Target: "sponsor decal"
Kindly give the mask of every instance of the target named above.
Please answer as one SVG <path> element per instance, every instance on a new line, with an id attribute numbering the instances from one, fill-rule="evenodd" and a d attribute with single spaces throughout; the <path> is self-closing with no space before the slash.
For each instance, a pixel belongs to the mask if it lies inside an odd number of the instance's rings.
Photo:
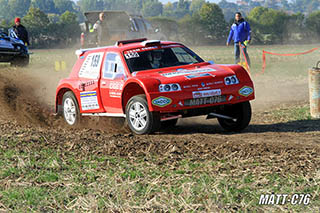
<path id="1" fill-rule="evenodd" d="M 122 89 L 124 82 L 111 81 L 109 84 L 109 89 L 119 90 L 123 90 Z"/>
<path id="2" fill-rule="evenodd" d="M 181 76 L 191 74 L 205 73 L 210 72 L 216 71 L 215 69 L 209 68 L 206 68 L 202 69 L 189 70 L 183 69 L 179 69 L 175 72 L 161 74 L 162 76 L 170 78 L 171 77 Z"/>
<path id="3" fill-rule="evenodd" d="M 100 108 L 98 102 L 97 96 L 97 92 L 95 91 L 89 91 L 85 92 L 80 92 L 80 98 L 81 106 L 82 110 L 89 110 L 98 109 Z"/>
<path id="4" fill-rule="evenodd" d="M 124 55 L 126 59 L 136 58 L 140 57 L 138 53 L 139 52 L 131 51 L 127 51 Z"/>
<path id="5" fill-rule="evenodd" d="M 252 94 L 253 92 L 253 88 L 252 88 L 248 86 L 246 86 L 242 87 L 239 91 L 239 94 L 246 97 Z"/>
<path id="6" fill-rule="evenodd" d="M 163 96 L 159 96 L 161 97 L 158 97 L 152 100 L 152 104 L 159 107 L 164 107 L 172 103 L 172 100 L 169 98 Z"/>
<path id="7" fill-rule="evenodd" d="M 199 73 L 201 74 L 196 73 L 196 74 L 184 76 L 189 79 L 195 78 L 204 77 L 210 76 L 215 77 L 215 75 L 212 75 L 208 73 Z"/>
<path id="8" fill-rule="evenodd" d="M 99 76 L 100 68 L 102 61 L 102 60 L 104 53 L 102 52 L 98 52 L 100 53 L 92 53 L 87 56 L 80 69 L 78 74 L 80 78 L 82 78 L 97 79 Z"/>
<path id="9" fill-rule="evenodd" d="M 203 98 L 189 99 L 184 101 L 184 105 L 187 106 L 197 106 L 201 105 L 212 104 L 224 102 L 226 101 L 226 96 L 224 95 L 220 95 L 222 96 L 205 97 Z"/>
<path id="10" fill-rule="evenodd" d="M 221 95 L 221 89 L 215 89 L 213 90 L 198 91 L 194 91 L 193 94 L 192 92 L 193 98 L 198 98 L 209 97 L 214 96 Z"/>

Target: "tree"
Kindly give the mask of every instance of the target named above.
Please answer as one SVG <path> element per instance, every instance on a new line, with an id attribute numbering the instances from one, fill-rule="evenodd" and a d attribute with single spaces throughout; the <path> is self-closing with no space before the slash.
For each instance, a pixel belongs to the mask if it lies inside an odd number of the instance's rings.
<path id="1" fill-rule="evenodd" d="M 8 14 L 9 9 L 8 0 L 0 0 L 0 19 L 7 20 L 9 20 L 7 16 Z M 10 19 L 12 18 L 11 16 Z"/>
<path id="2" fill-rule="evenodd" d="M 55 4 L 54 6 L 54 1 L 52 0 L 32 0 L 31 5 L 34 8 L 38 8 L 45 13 L 55 13 L 56 11 Z"/>
<path id="3" fill-rule="evenodd" d="M 27 12 L 30 6 L 31 2 L 31 0 L 8 0 L 8 12 L 7 10 L 5 14 L 8 14 L 10 19 L 11 19 L 16 16 L 21 17 L 23 17 Z"/>
<path id="4" fill-rule="evenodd" d="M 192 0 L 190 6 L 190 11 L 193 13 L 198 12 L 201 8 L 202 6 L 205 2 L 205 0 Z"/>
<path id="5" fill-rule="evenodd" d="M 75 11 L 73 5 L 74 7 L 74 3 L 72 1 L 68 0 L 53 0 L 55 8 L 56 8 L 56 12 L 59 14 L 61 14 L 67 11 L 72 12 L 74 12 Z"/>
<path id="6" fill-rule="evenodd" d="M 162 3 L 157 0 L 149 0 L 144 2 L 142 8 L 142 13 L 145 17 L 158 16 L 162 14 L 163 7 Z"/>
<path id="7" fill-rule="evenodd" d="M 180 40 L 188 44 L 194 45 L 198 45 L 206 43 L 204 42 L 206 33 L 204 32 L 205 30 L 201 22 L 199 13 L 194 13 L 192 16 L 188 14 L 180 20 L 179 21 L 179 30 Z"/>
<path id="8" fill-rule="evenodd" d="M 74 39 L 80 36 L 80 30 L 77 18 L 77 15 L 74 13 L 69 11 L 65 11 L 60 17 L 59 24 L 60 28 L 59 33 L 59 38 L 63 41 L 65 45 L 67 45 L 71 44 Z"/>
<path id="9" fill-rule="evenodd" d="M 250 21 L 252 30 L 254 34 L 253 38 L 256 39 L 260 40 L 262 42 L 270 42 L 272 43 L 283 42 L 286 37 L 286 27 L 289 21 L 290 16 L 284 12 L 262 7 L 257 7 L 252 10 L 248 16 L 248 20 Z"/>
<path id="10" fill-rule="evenodd" d="M 220 42 L 226 37 L 227 33 L 227 24 L 224 18 L 224 17 L 223 13 L 221 9 L 217 4 L 211 3 L 204 3 L 199 12 L 200 20 L 203 26 L 205 27 L 206 31 L 206 37 L 211 40 L 216 42 Z"/>
<path id="11" fill-rule="evenodd" d="M 310 36 L 309 39 L 314 39 L 318 41 L 320 41 L 320 11 L 317 11 L 312 13 L 307 17 L 306 22 L 306 26 L 309 31 Z"/>
<path id="12" fill-rule="evenodd" d="M 239 11 L 239 9 L 238 5 L 234 3 L 228 2 L 225 0 L 221 0 L 218 5 L 219 5 L 219 6 L 223 11 L 224 16 L 226 21 L 228 22 L 232 22 L 234 20 L 235 12 L 235 11 Z"/>

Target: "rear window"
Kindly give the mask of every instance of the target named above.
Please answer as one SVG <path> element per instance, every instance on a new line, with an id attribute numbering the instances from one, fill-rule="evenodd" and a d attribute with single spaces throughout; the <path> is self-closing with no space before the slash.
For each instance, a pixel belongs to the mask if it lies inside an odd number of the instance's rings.
<path id="1" fill-rule="evenodd" d="M 159 47 L 157 46 L 141 48 L 130 50 L 124 52 L 124 56 L 130 72 L 142 71 L 145 70 L 162 68 L 178 66 L 191 64 L 203 62 L 201 58 L 189 49 L 183 46 L 179 45 L 166 45 Z"/>

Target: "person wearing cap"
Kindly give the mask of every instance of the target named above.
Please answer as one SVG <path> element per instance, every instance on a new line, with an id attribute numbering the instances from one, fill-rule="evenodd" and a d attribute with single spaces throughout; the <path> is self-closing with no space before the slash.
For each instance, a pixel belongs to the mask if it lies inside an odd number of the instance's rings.
<path id="1" fill-rule="evenodd" d="M 249 56 L 247 52 L 247 45 L 250 43 L 251 39 L 251 29 L 249 23 L 245 21 L 240 12 L 235 13 L 235 21 L 232 25 L 230 31 L 227 41 L 226 45 L 228 46 L 231 41 L 231 39 L 234 40 L 235 64 L 236 63 L 237 65 L 240 61 L 240 44 L 243 48 L 243 51 L 246 58 L 249 66 L 250 66 L 250 60 Z"/>
<path id="2" fill-rule="evenodd" d="M 30 45 L 29 40 L 29 38 L 28 33 L 26 29 L 21 23 L 21 19 L 18 17 L 16 17 L 15 20 L 15 26 L 14 24 L 13 28 L 19 39 L 21 39 L 25 44 L 29 46 Z"/>
<path id="3" fill-rule="evenodd" d="M 96 34 L 96 45 L 99 46 L 101 45 L 102 37 L 102 26 L 105 16 L 103 12 L 102 11 L 99 15 L 99 20 L 97 20 L 93 27 L 94 31 Z"/>

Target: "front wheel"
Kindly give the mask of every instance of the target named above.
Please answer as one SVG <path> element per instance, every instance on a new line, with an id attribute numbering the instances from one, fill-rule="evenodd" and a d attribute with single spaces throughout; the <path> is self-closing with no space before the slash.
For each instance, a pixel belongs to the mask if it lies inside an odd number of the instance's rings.
<path id="1" fill-rule="evenodd" d="M 136 95 L 138 96 L 133 96 L 128 102 L 126 106 L 126 118 L 128 125 L 132 132 L 133 132 L 138 135 L 151 133 L 158 130 L 160 126 L 160 117 L 158 113 L 149 111 L 148 104 L 145 95 Z"/>
<path id="2" fill-rule="evenodd" d="M 77 126 L 80 122 L 80 113 L 78 103 L 75 96 L 74 95 L 71 91 L 69 91 L 65 93 L 63 97 L 63 116 L 66 122 L 71 126 Z"/>
<path id="3" fill-rule="evenodd" d="M 252 114 L 251 110 L 251 106 L 249 101 L 245 102 L 244 102 L 232 105 L 226 105 L 218 112 L 224 115 L 234 118 L 232 119 L 218 118 L 219 123 L 221 127 L 228 131 L 240 131 L 244 129 L 249 125 L 251 118 L 251 114 Z"/>

